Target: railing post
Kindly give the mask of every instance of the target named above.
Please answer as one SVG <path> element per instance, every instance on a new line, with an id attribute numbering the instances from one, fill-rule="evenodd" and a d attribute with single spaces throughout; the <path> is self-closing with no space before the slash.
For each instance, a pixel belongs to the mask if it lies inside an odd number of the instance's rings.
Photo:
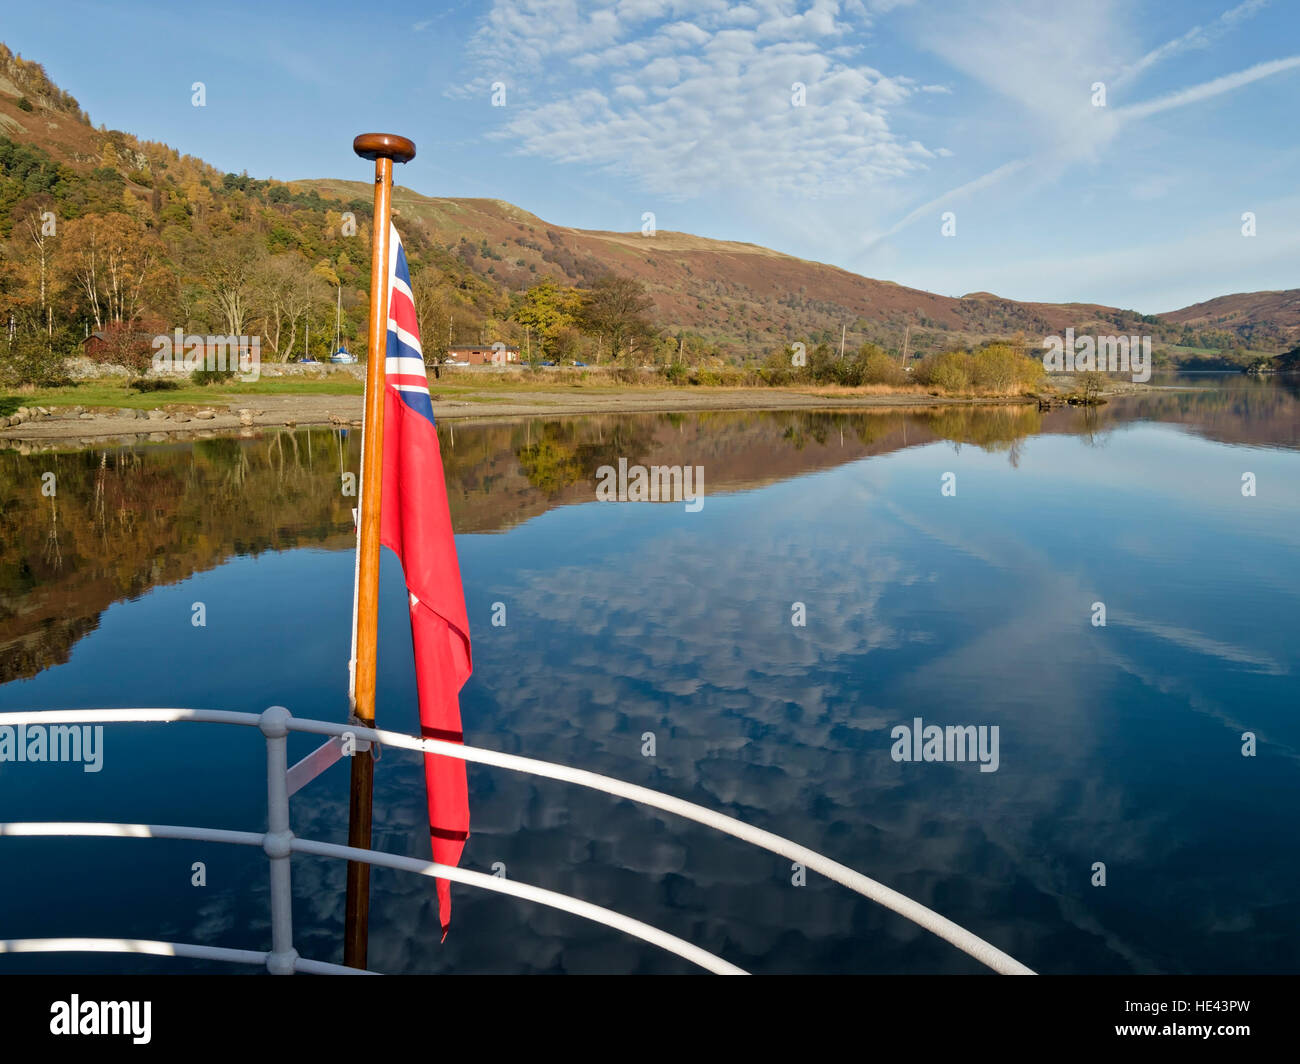
<path id="1" fill-rule="evenodd" d="M 293 834 L 290 829 L 287 771 L 287 742 L 288 724 L 292 716 L 285 706 L 271 706 L 261 714 L 259 726 L 266 739 L 267 755 L 268 828 L 262 845 L 270 863 L 272 949 L 266 961 L 268 971 L 275 975 L 292 975 L 299 956 L 293 946 L 291 870 L 290 863 Z"/>

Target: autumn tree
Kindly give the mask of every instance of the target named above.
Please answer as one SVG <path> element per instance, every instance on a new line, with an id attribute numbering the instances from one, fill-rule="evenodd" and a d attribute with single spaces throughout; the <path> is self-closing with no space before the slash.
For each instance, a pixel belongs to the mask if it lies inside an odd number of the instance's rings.
<path id="1" fill-rule="evenodd" d="M 5 320 L 12 318 L 15 328 L 44 332 L 48 338 L 55 331 L 54 306 L 61 290 L 61 273 L 55 269 L 56 226 L 52 211 L 53 201 L 47 194 L 41 194 L 23 201 L 14 210 L 11 236 L 6 246 L 0 249 L 0 292 L 4 293 Z"/>
<path id="2" fill-rule="evenodd" d="M 607 274 L 600 278 L 587 290 L 583 292 L 578 316 L 584 330 L 608 342 L 611 357 L 618 358 L 626 345 L 628 354 L 632 356 L 640 345 L 653 335 L 653 329 L 647 316 L 653 304 L 642 283 L 633 278 Z"/>
<path id="3" fill-rule="evenodd" d="M 412 288 L 423 353 L 427 365 L 440 365 L 446 358 L 455 311 L 454 305 L 446 288 L 440 283 L 441 277 L 436 270 L 426 268 L 412 278 Z"/>
<path id="4" fill-rule="evenodd" d="M 555 355 L 557 336 L 574 325 L 582 306 L 582 298 L 576 289 L 558 285 L 550 280 L 545 280 L 529 289 L 523 296 L 511 315 L 512 320 L 528 328 L 537 336 L 539 354 Z"/>
<path id="5" fill-rule="evenodd" d="M 96 329 L 101 330 L 109 323 L 135 324 L 145 310 L 147 297 L 163 289 L 168 281 L 160 269 L 160 247 L 156 238 L 147 232 L 140 222 L 124 214 L 112 213 L 104 215 L 91 215 L 64 223 L 64 233 L 59 242 L 63 262 L 79 292 L 83 296 Z"/>
<path id="6" fill-rule="evenodd" d="M 99 342 L 90 348 L 90 356 L 93 361 L 116 366 L 124 366 L 140 374 L 147 372 L 151 366 L 153 353 L 153 337 L 165 333 L 165 323 L 156 320 L 137 324 L 122 322 L 110 322 L 101 332 Z"/>

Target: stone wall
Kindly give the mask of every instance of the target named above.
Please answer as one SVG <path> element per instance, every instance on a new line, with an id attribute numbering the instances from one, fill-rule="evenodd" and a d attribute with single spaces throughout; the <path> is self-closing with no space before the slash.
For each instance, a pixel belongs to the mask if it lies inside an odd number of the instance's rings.
<path id="1" fill-rule="evenodd" d="M 322 364 L 317 365 L 263 361 L 260 365 L 260 374 L 262 378 L 301 377 L 312 379 L 323 379 L 336 374 L 346 374 L 363 381 L 365 376 L 365 364 L 343 365 Z M 129 378 L 140 376 L 124 366 L 97 362 L 85 357 L 69 358 L 65 365 L 68 375 L 74 380 L 83 380 L 106 377 Z M 185 379 L 188 375 L 178 375 L 171 373 L 157 373 L 151 369 L 141 376 L 152 378 Z"/>

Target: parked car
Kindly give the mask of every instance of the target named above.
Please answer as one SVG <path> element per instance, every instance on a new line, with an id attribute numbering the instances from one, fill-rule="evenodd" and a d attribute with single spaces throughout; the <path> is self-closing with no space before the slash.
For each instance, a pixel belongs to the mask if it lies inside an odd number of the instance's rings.
<path id="1" fill-rule="evenodd" d="M 448 359 L 442 364 L 449 366 L 470 366 L 469 362 L 464 360 Z"/>

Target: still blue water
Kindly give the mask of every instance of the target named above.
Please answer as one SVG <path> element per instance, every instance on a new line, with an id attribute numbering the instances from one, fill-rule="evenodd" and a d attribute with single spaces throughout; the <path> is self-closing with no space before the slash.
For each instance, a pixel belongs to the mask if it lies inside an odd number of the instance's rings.
<path id="1" fill-rule="evenodd" d="M 1296 630 L 1300 630 L 1300 406 L 1291 390 L 1232 379 L 1085 412 L 649 415 L 442 428 L 476 664 L 461 701 L 467 742 L 607 773 L 718 809 L 821 851 L 930 906 L 1043 973 L 1300 971 L 1300 863 L 1294 844 L 1300 780 Z M 209 441 L 60 454 L 0 455 L 6 536 L 4 605 L 6 673 L 0 709 L 186 705 L 254 712 L 278 702 L 300 715 L 344 719 L 353 562 L 338 469 L 356 465 L 355 443 L 320 432 L 282 440 Z M 976 972 L 980 965 L 907 921 L 812 873 L 797 887 L 789 861 L 668 816 L 571 786 L 470 765 L 472 833 L 463 864 L 615 907 L 758 972 Z M 84 934 L 270 948 L 265 862 L 255 850 L 172 841 L 0 838 L 0 939 Z M 264 747 L 256 731 L 201 724 L 106 728 L 102 772 L 69 765 L 0 763 L 0 820 L 117 820 L 262 830 L 265 824 Z M 387 972 L 666 972 L 694 970 L 688 963 L 578 918 L 456 885 L 452 932 L 441 946 L 431 882 L 379 869 L 373 876 L 371 966 Z M 613 456 L 704 466 L 705 506 L 593 502 L 595 466 Z M 378 720 L 388 729 L 418 729 L 400 568 L 384 558 Z M 422 777 L 416 757 L 386 750 L 377 767 L 375 847 L 427 857 Z M 324 859 L 294 858 L 296 946 L 304 956 L 340 961 L 344 867 Z M 890 730 L 919 717 L 927 724 L 999 727 L 999 765 L 894 761 Z M 337 766 L 293 799 L 297 834 L 346 840 L 347 770 Z M 226 966 L 114 956 L 0 956 L 0 971 L 226 971 Z M 47 519 L 38 476 L 47 467 L 67 472 L 62 512 Z M 115 475 L 168 502 L 122 491 L 96 512 L 93 491 Z M 317 744 L 292 736 L 291 761 Z M 205 604 L 207 627 L 191 624 L 193 603 Z M 54 565 L 47 524 L 62 536 Z"/>

